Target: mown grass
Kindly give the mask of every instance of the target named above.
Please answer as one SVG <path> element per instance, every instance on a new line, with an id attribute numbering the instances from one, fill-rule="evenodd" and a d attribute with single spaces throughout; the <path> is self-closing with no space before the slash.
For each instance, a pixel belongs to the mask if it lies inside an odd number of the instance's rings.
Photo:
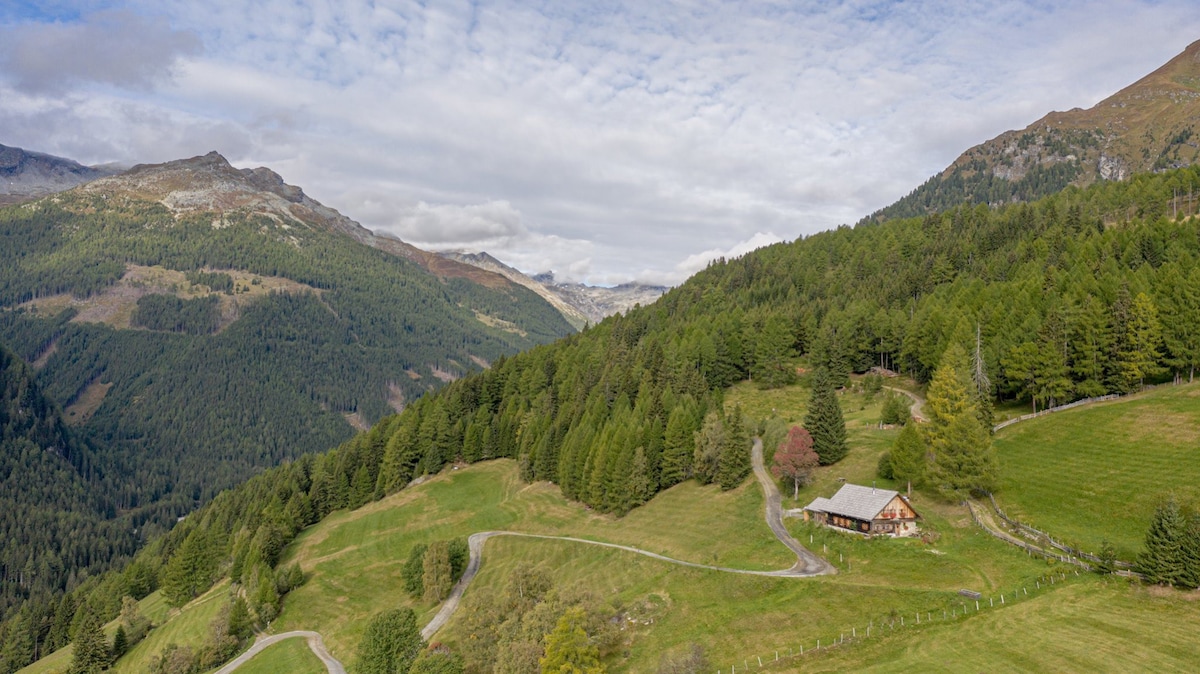
<path id="1" fill-rule="evenodd" d="M 1130 587 L 1126 582 L 1086 576 L 999 610 L 985 610 L 960 622 L 934 622 L 886 633 L 877 638 L 798 659 L 766 671 L 839 672 L 843 671 L 1002 672 L 1193 672 L 1200 652 L 1194 636 L 1200 628 L 1200 612 L 1196 593 L 1160 592 Z"/>
<path id="2" fill-rule="evenodd" d="M 1182 503 L 1200 506 L 1200 384 L 1163 387 L 1136 397 L 1082 407 L 1041 417 L 1008 427 L 997 434 L 995 442 L 1001 466 L 1001 485 L 995 497 L 1008 514 L 1073 545 L 1095 553 L 1106 539 L 1114 543 L 1119 559 L 1132 560 L 1140 550 L 1155 507 L 1172 494 Z"/>
<path id="3" fill-rule="evenodd" d="M 183 607 L 160 624 L 158 620 L 154 620 L 157 627 L 150 632 L 145 639 L 132 648 L 128 653 L 115 663 L 109 671 L 119 673 L 140 674 L 149 670 L 151 661 L 173 643 L 195 649 L 203 645 L 209 636 L 209 627 L 228 598 L 230 584 L 224 580 L 206 593 Z M 165 609 L 165 602 L 158 598 L 158 605 Z"/>
<path id="4" fill-rule="evenodd" d="M 238 674 L 277 674 L 284 671 L 290 674 L 324 674 L 326 669 L 323 663 L 312 652 L 304 638 L 291 638 L 270 646 L 241 666 L 238 670 Z"/>

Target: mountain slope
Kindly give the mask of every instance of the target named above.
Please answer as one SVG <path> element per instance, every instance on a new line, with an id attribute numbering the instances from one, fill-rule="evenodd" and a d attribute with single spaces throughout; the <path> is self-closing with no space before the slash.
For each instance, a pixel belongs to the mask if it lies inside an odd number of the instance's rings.
<path id="1" fill-rule="evenodd" d="M 378 240 L 355 222 L 314 201 L 267 169 L 237 170 L 215 153 L 202 157 L 133 169 L 36 202 L 0 210 L 0 239 L 10 253 L 0 267 L 0 337 L 40 368 L 39 381 L 84 433 L 105 449 L 105 487 L 121 508 L 163 525 L 262 468 L 334 445 L 428 391 L 502 357 L 572 332 L 556 311 L 531 292 L 491 273 L 477 284 L 478 269 L 435 276 L 396 252 L 406 243 Z"/>
<path id="2" fill-rule="evenodd" d="M 611 287 L 588 286 L 584 284 L 559 282 L 555 280 L 553 273 L 546 273 L 531 277 L 507 265 L 485 252 L 478 253 L 440 252 L 444 258 L 497 273 L 536 292 L 559 310 L 567 321 L 577 328 L 596 323 L 613 314 L 625 311 L 639 304 L 646 305 L 652 303 L 667 291 L 666 287 L 632 283 Z"/>
<path id="3" fill-rule="evenodd" d="M 1125 180 L 1135 173 L 1193 165 L 1200 155 L 1200 40 L 1162 67 L 1090 108 L 1051 113 L 1022 130 L 1010 131 L 966 151 L 948 167 L 902 199 L 867 218 L 874 221 L 915 216 L 950 208 L 965 202 L 994 204 L 1032 200 L 1058 191 L 1070 184 L 1085 186 L 1100 180 Z"/>
<path id="4" fill-rule="evenodd" d="M 80 578 L 83 572 L 105 570 L 122 555 L 133 554 L 136 540 L 127 518 L 115 518 L 115 509 L 107 493 L 97 487 L 100 481 L 93 450 L 74 436 L 61 419 L 57 405 L 47 399 L 34 380 L 34 373 L 13 353 L 0 344 L 0 616 L 30 596 L 46 596 L 68 584 L 68 579 Z"/>
<path id="5" fill-rule="evenodd" d="M 115 174 L 117 170 L 110 167 L 85 167 L 74 161 L 41 153 L 31 152 L 18 148 L 0 145 L 0 206 L 18 203 L 68 189 L 89 181 Z"/>

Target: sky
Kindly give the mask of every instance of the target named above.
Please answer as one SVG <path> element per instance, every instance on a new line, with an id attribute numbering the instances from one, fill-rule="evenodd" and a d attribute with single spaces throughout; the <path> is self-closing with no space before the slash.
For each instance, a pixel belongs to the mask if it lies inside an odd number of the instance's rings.
<path id="1" fill-rule="evenodd" d="M 1200 36 L 1200 7 L 1192 0 L 819 2 L 596 1 L 218 0 L 3 0 L 0 4 L 0 143 L 72 158 L 83 163 L 156 163 L 219 151 L 237 167 L 267 166 L 314 198 L 373 229 L 433 250 L 486 251 L 529 274 L 553 270 L 558 278 L 605 285 L 634 281 L 675 285 L 714 259 L 852 223 L 910 192 L 970 147 L 1054 111 L 1091 106 L 1160 66 Z"/>

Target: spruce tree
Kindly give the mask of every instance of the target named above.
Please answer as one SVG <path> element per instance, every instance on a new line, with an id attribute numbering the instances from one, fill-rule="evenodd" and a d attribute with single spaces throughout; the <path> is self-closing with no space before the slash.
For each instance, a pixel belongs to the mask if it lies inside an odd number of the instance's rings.
<path id="1" fill-rule="evenodd" d="M 709 484 L 717 479 L 718 460 L 727 435 L 724 421 L 718 411 L 712 410 L 706 415 L 701 429 L 695 433 L 695 445 L 693 463 L 693 474 L 701 484 Z"/>
<path id="2" fill-rule="evenodd" d="M 1179 586 L 1188 589 L 1195 589 L 1200 587 L 1200 513 L 1193 513 L 1188 522 L 1181 545 L 1181 571 L 1179 577 Z"/>
<path id="3" fill-rule="evenodd" d="M 1178 585 L 1184 570 L 1184 540 L 1187 535 L 1187 523 L 1173 497 L 1157 508 L 1145 538 L 1144 549 L 1137 561 L 1138 571 L 1144 575 L 1147 581 L 1154 584 Z"/>
<path id="4" fill-rule="evenodd" d="M 809 406 L 803 424 L 813 438 L 813 448 L 820 460 L 821 465 L 829 465 L 835 463 L 845 457 L 848 451 L 844 418 L 828 370 L 822 367 L 817 369 L 814 374 L 812 391 Z"/>
<path id="5" fill-rule="evenodd" d="M 735 407 L 726 422 L 726 436 L 720 450 L 717 469 L 717 480 L 723 490 L 730 490 L 738 486 L 750 472 L 751 468 L 750 443 L 745 428 L 740 405 Z"/>
<path id="6" fill-rule="evenodd" d="M 671 410 L 666 427 L 662 459 L 660 483 L 664 489 L 683 481 L 691 476 L 693 455 L 695 449 L 694 428 L 691 414 L 684 405 L 678 404 Z"/>
<path id="7" fill-rule="evenodd" d="M 110 649 L 102 630 L 102 624 L 91 606 L 85 604 L 80 610 L 84 612 L 81 620 L 75 631 L 75 636 L 72 642 L 73 648 L 73 655 L 69 674 L 95 674 L 107 668 L 109 664 Z"/>

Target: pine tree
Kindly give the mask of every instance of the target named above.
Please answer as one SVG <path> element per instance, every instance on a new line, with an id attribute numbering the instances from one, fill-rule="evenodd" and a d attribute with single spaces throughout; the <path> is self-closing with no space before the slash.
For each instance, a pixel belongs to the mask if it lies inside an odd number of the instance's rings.
<path id="1" fill-rule="evenodd" d="M 1146 535 L 1144 549 L 1137 561 L 1138 571 L 1145 576 L 1147 581 L 1154 584 L 1178 585 L 1184 568 L 1184 540 L 1187 534 L 1187 523 L 1176 501 L 1171 497 L 1167 502 L 1157 508 Z"/>
<path id="2" fill-rule="evenodd" d="M 119 624 L 116 630 L 111 650 L 111 658 L 115 660 L 123 656 L 127 651 L 129 647 L 127 633 L 123 624 Z"/>
<path id="3" fill-rule="evenodd" d="M 926 474 L 928 483 L 945 497 L 960 498 L 972 490 L 992 490 L 999 471 L 989 432 L 980 422 L 970 379 L 966 374 L 966 353 L 956 344 L 951 344 L 934 374 L 927 396 L 929 423 L 923 428 L 930 459 Z"/>
<path id="4" fill-rule="evenodd" d="M 829 465 L 835 463 L 845 457 L 848 451 L 845 423 L 837 396 L 827 370 L 819 367 L 814 374 L 813 386 L 808 409 L 803 424 L 813 439 L 813 448 L 820 459 L 820 465 Z"/>
<path id="5" fill-rule="evenodd" d="M 721 447 L 717 467 L 717 480 L 723 490 L 730 490 L 737 487 L 751 471 L 751 463 L 749 439 L 747 434 L 740 405 L 735 408 L 727 419 L 726 426 L 727 431 L 724 442 Z"/>
<path id="6" fill-rule="evenodd" d="M 1117 374 L 1125 391 L 1132 391 L 1141 387 L 1146 377 L 1159 374 L 1161 370 L 1158 362 L 1161 357 L 1160 346 L 1163 339 L 1157 309 L 1152 300 L 1144 293 L 1138 293 L 1132 300 L 1129 306 L 1116 356 Z"/>
<path id="7" fill-rule="evenodd" d="M 405 590 L 409 596 L 415 599 L 420 597 L 424 594 L 423 571 L 424 557 L 429 545 L 422 543 L 418 543 L 411 548 L 406 562 L 401 571 Z"/>

